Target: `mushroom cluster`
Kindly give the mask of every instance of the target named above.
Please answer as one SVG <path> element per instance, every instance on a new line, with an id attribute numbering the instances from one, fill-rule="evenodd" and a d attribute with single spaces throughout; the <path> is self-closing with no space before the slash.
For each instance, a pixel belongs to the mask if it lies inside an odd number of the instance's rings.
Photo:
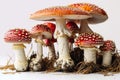
<path id="1" fill-rule="evenodd" d="M 89 69 L 90 70 L 94 70 L 95 67 L 91 68 L 91 66 L 95 66 L 99 67 L 100 68 L 102 66 L 106 67 L 112 64 L 112 56 L 115 52 L 116 47 L 114 42 L 111 40 L 107 40 L 105 41 L 103 37 L 98 33 L 94 32 L 88 25 L 89 24 L 94 24 L 101 23 L 107 20 L 108 19 L 108 15 L 107 14 L 104 10 L 97 6 L 93 4 L 87 3 L 74 3 L 76 4 L 72 4 L 65 6 L 56 6 L 43 9 L 39 10 L 35 12 L 30 15 L 30 19 L 38 21 L 44 21 L 44 23 L 38 24 L 36 25 L 29 31 L 25 29 L 17 28 L 19 29 L 12 29 L 7 32 L 6 33 L 4 38 L 5 42 L 13 43 L 13 48 L 15 52 L 15 60 L 14 64 L 16 71 L 28 71 L 26 70 L 34 71 L 38 71 L 47 70 L 51 65 L 55 72 L 56 71 L 74 71 L 78 70 L 78 69 L 74 69 L 79 66 L 81 67 L 82 65 L 82 68 L 78 68 L 81 70 L 86 70 L 86 65 L 88 65 Z M 36 45 L 37 46 L 32 46 L 36 48 L 36 50 L 33 50 L 34 55 L 33 53 L 28 59 L 24 50 L 25 46 L 23 43 L 33 43 L 33 41 Z M 74 53 L 74 57 L 79 58 L 76 53 L 74 48 L 79 48 L 78 53 L 79 54 L 83 53 L 83 61 L 78 61 L 77 64 L 73 58 L 72 59 L 73 56 L 71 56 L 71 52 L 74 52 Z M 98 66 L 97 61 L 97 56 L 102 53 L 102 65 Z M 45 56 L 44 58 L 43 47 L 45 47 L 45 46 L 49 49 L 46 52 L 48 53 L 47 60 Z M 58 51 L 54 48 L 57 46 Z M 58 44 L 54 45 L 55 41 Z M 54 64 L 49 63 L 49 61 L 53 63 Z M 83 66 L 82 63 L 86 64 Z M 95 72 L 93 71 L 87 71 L 90 72 Z"/>

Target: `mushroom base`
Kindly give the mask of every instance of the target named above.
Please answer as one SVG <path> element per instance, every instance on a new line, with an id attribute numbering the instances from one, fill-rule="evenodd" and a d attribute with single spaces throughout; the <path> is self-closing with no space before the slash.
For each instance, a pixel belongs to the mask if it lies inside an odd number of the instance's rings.
<path id="1" fill-rule="evenodd" d="M 43 66 L 42 70 L 49 72 L 54 72 L 58 70 L 54 68 L 54 64 L 56 60 L 56 58 L 48 60 L 50 59 L 47 57 L 46 56 L 43 60 L 44 65 L 43 63 L 44 68 Z"/>
<path id="2" fill-rule="evenodd" d="M 43 64 L 42 60 L 35 62 L 36 57 L 37 55 L 36 54 L 32 54 L 30 57 L 30 59 L 28 61 L 29 67 L 28 65 L 28 70 L 33 71 L 41 71 L 42 69 Z"/>
<path id="3" fill-rule="evenodd" d="M 74 50 L 70 52 L 70 55 L 72 59 L 73 60 L 75 65 L 76 65 L 80 62 L 84 61 L 84 51 L 82 50 L 78 47 L 77 47 L 73 49 Z"/>
<path id="4" fill-rule="evenodd" d="M 77 73 L 81 73 L 86 74 L 93 73 L 101 71 L 101 66 L 97 64 L 96 64 L 93 62 L 88 63 L 84 62 L 81 62 L 77 64 L 75 68 Z"/>
<path id="5" fill-rule="evenodd" d="M 107 72 L 120 72 L 120 55 L 118 54 L 114 54 L 112 58 L 112 64 L 106 67 L 105 66 L 103 70 Z"/>

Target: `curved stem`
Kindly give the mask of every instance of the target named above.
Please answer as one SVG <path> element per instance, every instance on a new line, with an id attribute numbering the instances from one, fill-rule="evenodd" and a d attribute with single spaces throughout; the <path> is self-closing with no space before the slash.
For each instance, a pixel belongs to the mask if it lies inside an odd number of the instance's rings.
<path id="1" fill-rule="evenodd" d="M 80 22 L 80 26 L 79 33 L 89 32 L 87 33 L 92 32 L 93 32 L 88 25 L 88 24 L 87 20 L 81 20 Z"/>

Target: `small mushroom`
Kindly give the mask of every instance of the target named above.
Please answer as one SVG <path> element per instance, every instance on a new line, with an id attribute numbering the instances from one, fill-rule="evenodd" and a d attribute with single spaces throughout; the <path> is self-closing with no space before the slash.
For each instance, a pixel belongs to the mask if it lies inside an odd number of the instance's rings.
<path id="1" fill-rule="evenodd" d="M 87 3 L 73 3 L 75 4 L 71 4 L 67 6 L 74 8 L 77 8 L 81 10 L 81 9 L 87 12 L 88 12 L 88 15 L 89 13 L 92 17 L 91 18 L 87 18 L 82 20 L 79 20 L 80 24 L 80 28 L 79 33 L 90 32 L 94 32 L 89 28 L 88 23 L 93 24 L 95 24 L 103 22 L 107 20 L 108 18 L 108 16 L 104 10 L 97 6 L 93 4 Z"/>
<path id="2" fill-rule="evenodd" d="M 26 71 L 28 67 L 28 63 L 27 58 L 26 58 L 24 49 L 25 47 L 24 43 L 30 43 L 31 41 L 31 35 L 27 30 L 23 29 L 11 29 L 7 32 L 6 33 L 4 37 L 4 41 L 8 43 L 12 43 L 13 44 L 13 48 L 15 55 L 15 59 L 14 66 L 17 72 L 18 71 Z"/>
<path id="3" fill-rule="evenodd" d="M 112 54 L 114 54 L 115 50 L 116 47 L 114 42 L 111 40 L 108 40 L 104 41 L 104 42 L 103 46 L 100 46 L 101 51 L 103 52 L 103 60 L 102 64 L 103 66 L 107 66 L 111 65 L 112 59 Z"/>
<path id="4" fill-rule="evenodd" d="M 56 39 L 52 38 L 53 39 L 44 39 L 43 41 L 45 46 L 47 46 L 48 50 L 48 59 L 51 60 L 55 60 L 56 59 L 56 55 L 55 51 L 54 42 L 56 42 Z"/>
<path id="5" fill-rule="evenodd" d="M 81 10 L 75 9 L 69 7 L 61 6 L 56 6 L 58 7 L 54 7 L 46 8 L 42 10 L 40 10 L 34 13 L 30 16 L 31 19 L 36 20 L 52 21 L 56 21 L 56 28 L 54 34 L 54 38 L 57 39 L 59 55 L 59 57 L 55 63 L 54 67 L 57 68 L 64 70 L 66 70 L 71 69 L 74 65 L 74 63 L 70 56 L 70 54 L 68 42 L 68 37 L 72 36 L 71 35 L 71 33 L 66 27 L 66 19 L 82 19 L 90 17 L 92 17 L 86 13 L 87 12 Z"/>
<path id="6" fill-rule="evenodd" d="M 34 59 L 33 58 L 29 65 L 30 70 L 37 71 L 41 70 L 42 68 L 42 63 L 43 51 L 43 47 L 42 46 L 44 42 L 43 43 L 43 39 L 47 39 L 52 38 L 52 34 L 50 30 L 47 26 L 42 24 L 37 24 L 39 25 L 34 26 L 31 31 L 32 37 L 35 38 L 35 41 L 37 45 L 37 49 L 36 56 Z"/>
<path id="7" fill-rule="evenodd" d="M 103 40 L 102 36 L 97 33 L 81 33 L 75 40 L 75 45 L 80 47 L 80 48 L 84 50 L 84 62 L 88 63 L 92 62 L 96 63 L 96 53 L 101 51 L 99 50 L 100 49 L 96 47 L 103 45 L 101 44 L 103 44 Z"/>
<path id="8" fill-rule="evenodd" d="M 52 33 L 52 39 L 45 39 L 43 40 L 48 49 L 48 58 L 49 60 L 53 60 L 56 59 L 55 49 L 54 44 L 55 41 L 56 43 L 56 38 L 55 40 L 53 36 L 56 26 L 55 24 L 50 22 L 46 22 L 46 23 L 43 24 L 46 25 L 47 25 L 50 29 Z"/>
<path id="9" fill-rule="evenodd" d="M 70 51 L 74 50 L 73 49 L 74 38 L 75 38 L 79 30 L 79 29 L 76 23 L 72 21 L 70 21 L 66 23 L 66 26 L 68 30 L 72 33 L 72 35 L 69 39 L 69 43 Z"/>

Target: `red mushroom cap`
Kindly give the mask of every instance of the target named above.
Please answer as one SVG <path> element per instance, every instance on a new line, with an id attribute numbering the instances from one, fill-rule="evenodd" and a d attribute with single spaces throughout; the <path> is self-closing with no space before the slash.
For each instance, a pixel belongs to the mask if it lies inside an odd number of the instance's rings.
<path id="1" fill-rule="evenodd" d="M 100 46 L 100 49 L 103 51 L 115 51 L 116 45 L 115 47 L 115 43 L 111 40 L 108 40 L 104 41 L 104 42 L 103 46 Z"/>
<path id="2" fill-rule="evenodd" d="M 93 4 L 87 3 L 74 3 L 76 4 L 72 4 L 68 5 L 69 7 L 81 9 L 88 12 L 88 13 L 92 15 L 92 17 L 88 19 L 88 22 L 92 24 L 96 23 L 100 23 L 106 21 L 108 19 L 108 15 L 107 14 L 104 10 L 97 6 Z"/>
<path id="3" fill-rule="evenodd" d="M 70 21 L 68 22 L 67 22 L 66 26 L 68 30 L 70 30 L 73 34 L 78 32 L 79 29 L 78 26 L 75 22 L 71 21 Z"/>
<path id="4" fill-rule="evenodd" d="M 53 36 L 52 39 L 43 39 L 44 44 L 47 46 L 48 46 L 58 41 L 57 40 L 56 38 L 55 40 Z"/>
<path id="5" fill-rule="evenodd" d="M 31 35 L 27 30 L 23 29 L 12 29 L 7 32 L 6 33 L 4 39 L 5 42 L 14 43 L 30 43 L 31 41 Z"/>
<path id="6" fill-rule="evenodd" d="M 46 22 L 46 23 L 43 24 L 46 25 L 50 28 L 50 29 L 52 33 L 53 34 L 55 30 L 56 26 L 55 24 L 50 22 Z"/>
<path id="7" fill-rule="evenodd" d="M 76 46 L 89 47 L 93 47 L 98 45 L 102 45 L 103 43 L 103 37 L 97 33 L 82 33 L 76 38 L 75 43 Z"/>
<path id="8" fill-rule="evenodd" d="M 39 25 L 34 26 L 31 31 L 32 37 L 35 38 L 36 38 L 36 37 L 41 35 L 43 39 L 50 38 L 52 38 L 52 34 L 50 28 L 49 28 L 45 25 L 41 24 L 37 24 Z"/>

